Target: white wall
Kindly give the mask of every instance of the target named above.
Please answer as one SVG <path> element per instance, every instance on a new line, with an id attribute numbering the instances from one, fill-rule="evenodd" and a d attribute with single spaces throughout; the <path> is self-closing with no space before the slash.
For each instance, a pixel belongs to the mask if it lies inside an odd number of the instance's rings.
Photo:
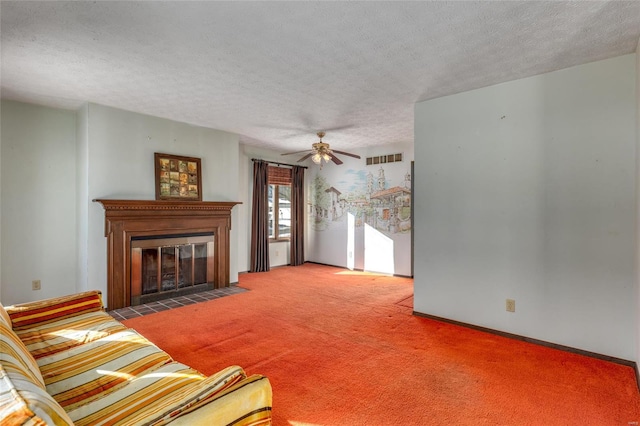
<path id="1" fill-rule="evenodd" d="M 89 172 L 88 168 L 89 126 L 89 109 L 88 104 L 84 104 L 76 113 L 76 171 L 77 181 L 76 185 L 77 189 L 77 242 L 77 278 L 78 286 L 80 291 L 85 291 L 89 289 L 88 280 L 88 244 L 89 240 L 88 217 L 88 210 L 89 204 L 83 200 L 89 200 L 88 176 Z M 108 300 L 105 296 L 103 300 Z"/>
<path id="2" fill-rule="evenodd" d="M 0 242 L 2 241 L 2 231 L 1 233 L 2 228 L 1 223 L 2 225 L 2 195 L 1 197 L 2 191 L 1 192 L 2 185 L 1 173 L 2 155 L 2 142 L 1 131 L 2 125 L 0 119 Z M 2 249 L 2 244 L 0 243 L 0 305 L 3 299 L 2 294 L 2 252 L 1 247 Z M 0 102 L 0 118 L 1 116 L 2 106 L 2 102 Z"/>
<path id="3" fill-rule="evenodd" d="M 411 276 L 411 232 L 388 233 L 364 226 L 355 226 L 352 232 L 348 227 L 348 219 L 345 213 L 338 221 L 317 227 L 311 226 L 308 233 L 309 248 L 307 257 L 310 261 L 348 268 L 351 260 L 354 269 Z M 405 174 L 410 172 L 413 155 L 413 147 L 411 143 L 397 143 L 349 151 L 362 157 L 357 159 L 348 156 L 338 155 L 343 162 L 342 166 L 331 163 L 323 164 L 322 168 L 310 162 L 307 179 L 311 186 L 316 175 L 323 177 L 329 185 L 340 191 L 342 196 L 359 191 L 364 194 L 363 178 L 370 172 L 377 178 L 379 169 L 384 168 L 387 187 L 403 186 Z M 403 153 L 403 162 L 372 165 L 367 166 L 365 158 L 396 153 Z M 351 235 L 353 249 L 350 248 L 349 232 Z M 310 191 L 306 198 L 314 197 Z"/>
<path id="4" fill-rule="evenodd" d="M 637 321 L 636 280 L 634 272 L 636 107 L 635 54 L 611 59 L 416 104 L 415 113 L 415 284 L 414 307 L 416 311 L 630 360 L 636 359 Z M 505 312 L 505 298 L 516 299 L 516 313 Z"/>
<path id="5" fill-rule="evenodd" d="M 81 202 L 87 204 L 88 216 L 88 278 L 87 287 L 99 289 L 106 293 L 106 239 L 104 235 L 104 211 L 100 203 L 91 202 L 95 198 L 155 199 L 153 152 L 160 152 L 202 158 L 203 201 L 240 201 L 238 178 L 239 150 L 238 135 L 102 106 L 89 103 L 88 110 L 88 194 Z M 232 211 L 230 282 L 236 282 L 238 274 L 238 230 L 246 226 L 236 210 L 237 205 Z"/>
<path id="6" fill-rule="evenodd" d="M 238 240 L 237 263 L 238 272 L 240 273 L 248 271 L 249 262 L 250 238 L 251 217 L 250 214 L 251 199 L 248 194 L 250 190 L 250 183 L 247 179 L 249 165 L 244 152 L 244 145 L 239 144 L 238 149 L 239 153 L 238 172 L 238 188 L 240 196 L 238 200 L 243 203 L 234 207 L 243 222 L 247 225 L 237 229 Z"/>
<path id="7" fill-rule="evenodd" d="M 76 292 L 76 125 L 74 112 L 2 100 L 1 131 L 1 183 L 2 274 L 1 279 L 3 304 L 12 304 Z M 31 289 L 32 280 L 41 280 L 42 289 L 36 292 Z"/>
<path id="8" fill-rule="evenodd" d="M 637 376 L 640 377 L 640 39 L 636 51 L 636 204 L 636 249 L 635 253 L 636 267 L 636 281 L 635 285 L 636 297 L 636 305 L 635 309 L 636 313 L 636 360 Z"/>

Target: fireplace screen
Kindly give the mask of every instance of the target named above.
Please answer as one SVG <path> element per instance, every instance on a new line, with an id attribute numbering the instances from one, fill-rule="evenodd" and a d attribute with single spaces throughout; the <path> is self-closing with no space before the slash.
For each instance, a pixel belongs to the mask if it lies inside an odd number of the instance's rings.
<path id="1" fill-rule="evenodd" d="M 214 275 L 213 259 L 214 249 L 214 235 L 198 235 L 196 236 L 187 236 L 146 239 L 133 239 L 131 246 L 131 304 L 135 305 L 173 296 L 191 293 L 214 287 L 213 279 Z"/>

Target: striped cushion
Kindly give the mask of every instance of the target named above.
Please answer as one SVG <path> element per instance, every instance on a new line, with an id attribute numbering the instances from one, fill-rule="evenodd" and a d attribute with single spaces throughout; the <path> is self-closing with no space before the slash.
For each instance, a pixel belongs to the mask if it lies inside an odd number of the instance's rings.
<path id="1" fill-rule="evenodd" d="M 82 313 L 98 311 L 103 311 L 103 306 L 101 298 L 101 292 L 97 291 L 90 291 L 72 295 L 7 307 L 7 311 L 11 318 L 13 325 L 13 329 L 17 330 L 37 324 L 50 322 L 59 320 Z"/>
<path id="2" fill-rule="evenodd" d="M 45 384 L 39 368 L 36 362 L 23 343 L 7 324 L 0 320 L 0 359 L 3 363 L 8 362 L 20 366 L 25 372 L 29 379 L 44 389 Z"/>
<path id="3" fill-rule="evenodd" d="M 14 329 L 31 354 L 37 359 L 76 347 L 126 329 L 126 327 L 112 318 L 106 312 L 96 311 L 60 319 L 54 322 L 49 322 L 28 328 L 16 330 Z"/>
<path id="4" fill-rule="evenodd" d="M 132 377 L 149 372 L 173 360 L 164 352 L 133 330 L 122 331 L 69 350 L 38 359 L 38 363 L 42 372 L 47 390 L 64 409 L 68 411 L 104 396 L 127 384 Z"/>
<path id="5" fill-rule="evenodd" d="M 240 382 L 246 380 L 246 375 L 242 369 L 238 366 L 231 366 L 211 376 L 207 377 L 199 383 L 195 383 L 180 393 L 176 393 L 170 398 L 163 402 L 164 412 L 155 417 L 156 409 L 148 411 L 145 423 L 156 426 L 163 425 L 170 422 L 174 419 L 182 414 L 192 411 L 207 403 L 219 395 Z"/>
<path id="6" fill-rule="evenodd" d="M 11 326 L 11 320 L 9 315 L 6 310 L 2 304 L 0 304 L 0 321 L 1 321 L 10 326 Z"/>
<path id="7" fill-rule="evenodd" d="M 132 424 L 157 425 L 165 424 L 180 414 L 194 408 L 211 399 L 217 394 L 246 377 L 242 369 L 236 366 L 227 368 L 208 378 L 181 363 L 171 362 L 151 372 L 132 378 L 128 384 L 105 396 L 92 402 L 68 411 L 69 416 L 76 425 L 128 425 Z"/>
<path id="8" fill-rule="evenodd" d="M 272 391 L 269 381 L 266 377 L 256 374 L 245 379 L 217 394 L 204 405 L 200 405 L 189 412 L 185 412 L 171 422 L 171 426 L 191 426 L 195 424 L 202 424 L 236 426 L 264 426 L 271 425 Z"/>
<path id="9" fill-rule="evenodd" d="M 15 363 L 2 357 L 0 364 L 0 424 L 5 425 L 74 425 L 66 413 L 42 387 L 31 379 L 29 372 L 25 370 L 20 363 Z"/>

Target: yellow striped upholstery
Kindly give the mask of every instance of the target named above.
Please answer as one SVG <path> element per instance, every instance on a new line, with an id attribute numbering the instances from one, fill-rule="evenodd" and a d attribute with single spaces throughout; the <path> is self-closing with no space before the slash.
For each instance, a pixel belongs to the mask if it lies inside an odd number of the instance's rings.
<path id="1" fill-rule="evenodd" d="M 168 355 L 133 330 L 125 330 L 66 351 L 37 359 L 48 391 L 65 410 L 69 411 L 78 406 L 100 398 L 126 384 L 133 377 L 147 372 L 172 361 Z"/>
<path id="2" fill-rule="evenodd" d="M 175 421 L 182 425 L 199 425 L 222 424 L 241 426 L 269 425 L 271 421 L 271 387 L 267 378 L 257 375 L 247 378 L 241 367 L 233 366 L 207 377 L 185 365 L 173 361 L 170 356 L 142 336 L 111 318 L 102 308 L 100 292 L 87 292 L 76 295 L 7 307 L 8 320 L 0 307 L 0 425 L 50 425 L 162 425 Z"/>
<path id="3" fill-rule="evenodd" d="M 84 293 L 6 307 L 6 311 L 10 317 L 13 329 L 36 359 L 75 347 L 119 331 L 126 330 L 125 326 L 111 318 L 103 309 L 100 291 L 90 291 Z"/>
<path id="4" fill-rule="evenodd" d="M 113 319 L 107 313 L 99 311 L 80 314 L 74 317 L 67 317 L 55 322 L 47 322 L 43 324 L 37 324 L 30 328 L 23 328 L 15 331 L 32 355 L 37 359 L 70 349 L 127 329 L 124 325 Z"/>
<path id="5" fill-rule="evenodd" d="M 172 422 L 172 426 L 222 425 L 237 426 L 262 426 L 271 424 L 271 409 L 272 391 L 267 378 L 260 375 L 254 375 L 226 389 L 218 394 L 204 406 L 200 406 L 195 412 L 185 414 Z"/>
<path id="6" fill-rule="evenodd" d="M 9 315 L 5 309 L 4 308 L 2 304 L 0 304 L 0 321 L 1 321 L 10 326 L 11 326 L 11 319 Z"/>
<path id="7" fill-rule="evenodd" d="M 133 377 L 128 384 L 89 404 L 82 405 L 67 412 L 76 425 L 123 425 L 138 424 L 157 425 L 164 424 L 184 411 L 195 407 L 245 377 L 244 372 L 238 367 L 230 367 L 208 378 L 196 371 L 180 363 L 172 362 L 148 373 Z"/>
<path id="8" fill-rule="evenodd" d="M 45 384 L 39 368 L 36 362 L 23 343 L 7 324 L 0 320 L 0 360 L 4 363 L 10 363 L 21 366 L 24 370 L 25 375 L 32 381 L 44 389 Z"/>
<path id="9" fill-rule="evenodd" d="M 14 330 L 18 330 L 25 327 L 29 327 L 36 323 L 39 324 L 60 320 L 66 317 L 79 315 L 77 314 L 85 312 L 104 311 L 101 298 L 101 292 L 97 291 L 90 291 L 67 296 L 50 299 L 38 302 L 33 302 L 12 306 L 7 309 L 12 321 Z"/>
<path id="10" fill-rule="evenodd" d="M 0 323 L 0 425 L 21 425 L 25 424 L 44 425 L 73 425 L 67 414 L 45 390 L 40 373 L 34 374 L 33 369 L 34 359 L 27 353 L 19 353 L 26 350 L 22 344 L 15 344 L 20 341 L 2 320 Z"/>
<path id="11" fill-rule="evenodd" d="M 73 425 L 72 421 L 65 412 L 45 390 L 30 380 L 18 366 L 11 364 L 0 363 L 0 422 L 3 426 L 28 424 L 41 425 Z"/>

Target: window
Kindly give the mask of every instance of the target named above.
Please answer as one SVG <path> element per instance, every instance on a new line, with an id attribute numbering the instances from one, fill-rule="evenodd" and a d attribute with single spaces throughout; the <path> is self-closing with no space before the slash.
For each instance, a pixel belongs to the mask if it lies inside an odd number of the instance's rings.
<path id="1" fill-rule="evenodd" d="M 291 234 L 291 185 L 283 185 L 269 184 L 268 202 L 269 214 L 269 238 L 275 240 L 289 239 Z"/>
<path id="2" fill-rule="evenodd" d="M 269 238 L 272 240 L 288 240 L 291 235 L 291 168 L 269 167 L 269 172 L 268 209 L 269 209 L 268 216 Z"/>

